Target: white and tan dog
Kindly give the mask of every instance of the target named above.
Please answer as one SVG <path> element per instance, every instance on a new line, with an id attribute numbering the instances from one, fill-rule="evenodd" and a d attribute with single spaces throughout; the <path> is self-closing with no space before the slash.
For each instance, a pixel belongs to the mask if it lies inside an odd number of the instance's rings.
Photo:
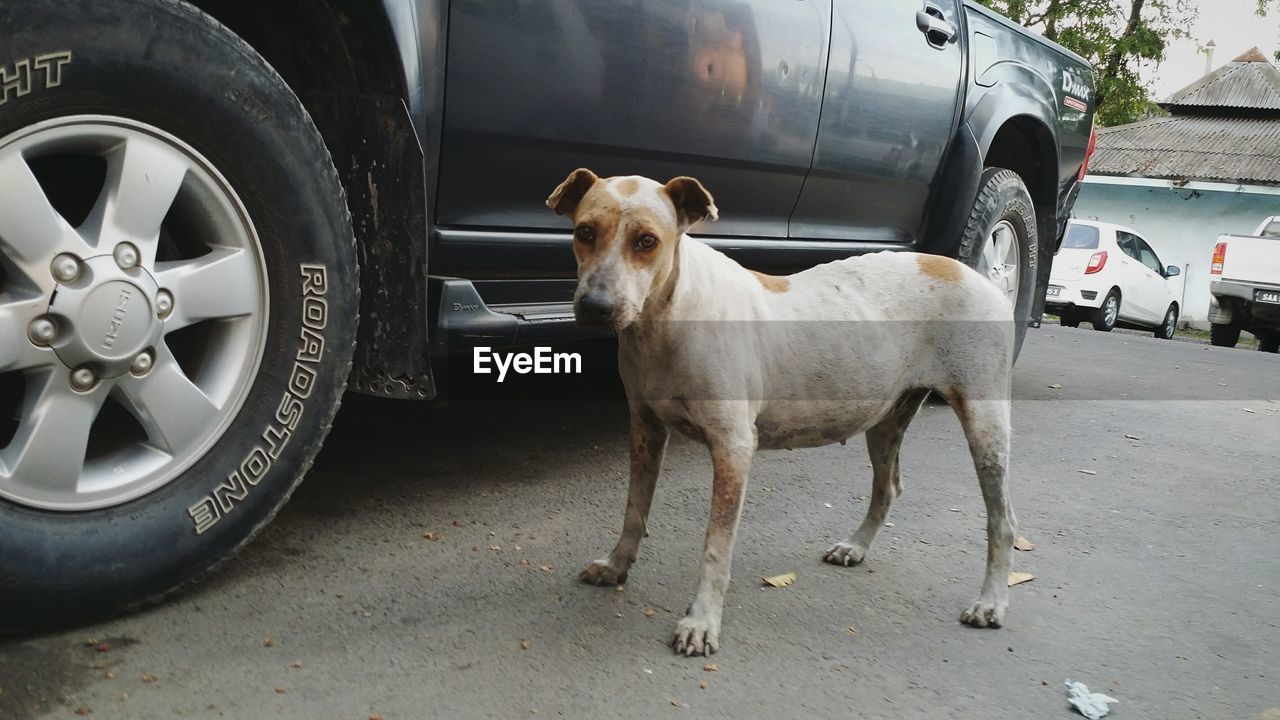
<path id="1" fill-rule="evenodd" d="M 689 655 L 716 652 L 735 536 L 751 461 L 757 449 L 821 446 L 865 432 L 875 478 L 868 514 L 850 538 L 827 551 L 825 561 L 846 565 L 861 562 L 900 490 L 898 455 L 905 430 L 931 389 L 944 396 L 960 418 L 970 447 L 987 510 L 988 555 L 985 580 L 977 600 L 961 614 L 961 622 L 980 627 L 1000 627 L 1008 605 L 1007 582 L 1015 519 L 1005 494 L 1010 445 L 1010 383 L 1014 336 L 1012 310 L 1003 294 L 973 270 L 952 259 L 912 253 L 882 253 L 829 263 L 784 278 L 757 274 L 685 233 L 693 225 L 718 214 L 711 196 L 695 178 L 677 177 L 664 185 L 642 177 L 599 178 L 586 168 L 574 171 L 547 199 L 548 207 L 573 219 L 579 282 L 574 302 L 578 322 L 615 329 L 620 340 L 619 366 L 630 406 L 630 489 L 621 537 L 609 556 L 590 564 L 580 578 L 597 585 L 621 584 L 635 561 L 671 427 L 708 445 L 714 469 L 712 501 L 697 597 L 675 630 L 674 650 Z"/>

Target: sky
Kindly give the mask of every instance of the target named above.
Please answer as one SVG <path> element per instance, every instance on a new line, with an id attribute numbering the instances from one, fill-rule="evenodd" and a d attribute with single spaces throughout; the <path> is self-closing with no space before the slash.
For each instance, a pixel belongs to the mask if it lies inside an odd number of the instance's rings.
<path id="1" fill-rule="evenodd" d="M 1256 0 L 1201 0 L 1199 20 L 1189 29 L 1193 39 L 1176 41 L 1168 48 L 1166 60 L 1157 67 L 1153 65 L 1143 69 L 1143 77 L 1153 83 L 1153 94 L 1157 100 L 1163 100 L 1176 91 L 1200 78 L 1205 70 L 1205 56 L 1196 50 L 1213 39 L 1217 46 L 1213 61 L 1215 69 L 1231 61 L 1252 47 L 1258 46 L 1268 58 L 1274 59 L 1274 52 L 1280 48 L 1280 12 L 1273 10 L 1265 19 L 1255 16 Z"/>

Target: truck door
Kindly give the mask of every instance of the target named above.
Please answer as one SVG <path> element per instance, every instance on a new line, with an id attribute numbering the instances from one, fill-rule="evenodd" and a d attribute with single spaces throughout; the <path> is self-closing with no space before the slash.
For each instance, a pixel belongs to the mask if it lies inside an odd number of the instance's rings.
<path id="1" fill-rule="evenodd" d="M 722 220 L 698 227 L 698 234 L 786 238 L 787 224 L 812 159 L 821 105 L 831 18 L 830 0 L 453 0 L 450 10 L 445 121 L 436 220 L 443 227 L 565 231 L 566 243 L 557 256 L 572 270 L 566 223 L 542 204 L 552 189 L 579 165 L 602 175 L 641 174 L 663 181 L 682 174 L 698 177 L 715 196 Z"/>
<path id="2" fill-rule="evenodd" d="M 790 237 L 808 239 L 838 239 L 909 244 L 920 236 L 931 187 L 956 126 L 963 61 L 959 31 L 963 21 L 961 0 L 834 0 L 830 59 L 814 163 L 790 224 Z"/>

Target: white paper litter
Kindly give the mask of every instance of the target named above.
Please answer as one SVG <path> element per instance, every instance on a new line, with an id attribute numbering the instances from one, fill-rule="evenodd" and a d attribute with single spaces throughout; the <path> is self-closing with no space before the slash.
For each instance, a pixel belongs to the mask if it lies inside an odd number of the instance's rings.
<path id="1" fill-rule="evenodd" d="M 1082 715 L 1090 720 L 1099 720 L 1109 713 L 1111 704 L 1119 703 L 1116 699 L 1101 693 L 1091 693 L 1085 684 L 1078 682 L 1074 682 L 1068 679 L 1065 683 L 1068 689 L 1068 702 Z"/>

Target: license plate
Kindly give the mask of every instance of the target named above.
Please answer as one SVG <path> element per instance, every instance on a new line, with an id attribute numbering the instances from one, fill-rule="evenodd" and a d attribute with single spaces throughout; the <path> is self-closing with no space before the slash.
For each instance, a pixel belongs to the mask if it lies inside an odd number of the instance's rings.
<path id="1" fill-rule="evenodd" d="M 1053 286 L 1048 287 L 1046 297 L 1060 297 L 1062 289 L 1064 288 Z"/>
<path id="2" fill-rule="evenodd" d="M 1260 290 L 1255 292 L 1255 301 L 1265 303 L 1280 304 L 1280 291 L 1262 291 Z"/>

